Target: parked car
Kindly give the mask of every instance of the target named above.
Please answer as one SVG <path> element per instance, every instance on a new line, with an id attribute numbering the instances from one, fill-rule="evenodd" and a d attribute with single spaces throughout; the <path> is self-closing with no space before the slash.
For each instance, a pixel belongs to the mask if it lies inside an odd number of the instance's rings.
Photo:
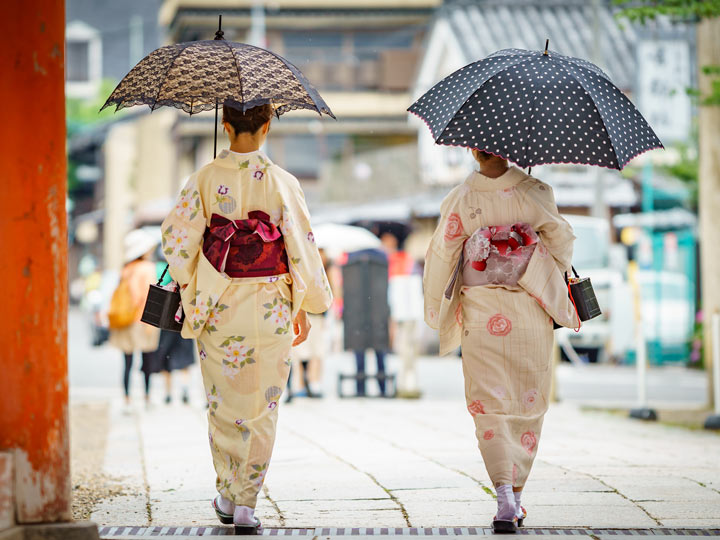
<path id="1" fill-rule="evenodd" d="M 577 354 L 590 362 L 616 361 L 623 357 L 632 343 L 632 327 L 628 328 L 622 313 L 631 313 L 632 307 L 629 287 L 620 269 L 611 266 L 611 248 L 608 219 L 570 215 L 564 215 L 573 228 L 576 237 L 573 253 L 573 265 L 581 276 L 590 278 L 602 313 L 599 317 L 583 323 L 579 332 L 568 329 L 559 329 L 558 341 L 569 343 Z M 567 353 L 563 350 L 563 356 L 569 360 Z"/>

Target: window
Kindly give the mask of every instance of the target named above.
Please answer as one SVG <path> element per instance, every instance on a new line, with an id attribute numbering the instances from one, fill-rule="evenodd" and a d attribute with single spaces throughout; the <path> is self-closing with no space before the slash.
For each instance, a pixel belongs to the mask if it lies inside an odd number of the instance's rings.
<path id="1" fill-rule="evenodd" d="M 66 95 L 70 98 L 93 99 L 96 95 L 100 86 L 102 74 L 102 41 L 99 31 L 81 21 L 73 21 L 66 26 Z"/>
<path id="2" fill-rule="evenodd" d="M 87 82 L 89 79 L 88 53 L 89 45 L 88 41 L 78 41 L 74 42 L 67 42 L 66 49 L 66 80 L 73 82 Z"/>

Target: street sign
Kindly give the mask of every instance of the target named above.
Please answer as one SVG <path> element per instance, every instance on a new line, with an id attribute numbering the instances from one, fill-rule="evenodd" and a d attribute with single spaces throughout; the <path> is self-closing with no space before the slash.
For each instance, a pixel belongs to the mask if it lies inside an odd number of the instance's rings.
<path id="1" fill-rule="evenodd" d="M 687 41 L 679 40 L 645 40 L 639 42 L 637 47 L 638 71 L 638 96 L 637 103 L 639 109 L 663 143 L 687 139 L 690 133 L 691 113 L 691 102 L 686 90 L 690 85 L 690 51 Z"/>

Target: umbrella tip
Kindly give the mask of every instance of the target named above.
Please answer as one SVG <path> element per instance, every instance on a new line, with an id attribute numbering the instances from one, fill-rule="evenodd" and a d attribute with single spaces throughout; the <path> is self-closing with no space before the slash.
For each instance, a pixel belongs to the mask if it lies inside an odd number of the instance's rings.
<path id="1" fill-rule="evenodd" d="M 219 17 L 218 29 L 215 34 L 214 40 L 224 40 L 224 33 L 222 30 L 222 14 L 220 14 Z"/>
<path id="2" fill-rule="evenodd" d="M 548 52 L 549 38 L 547 40 L 546 38 L 545 49 L 543 53 L 543 54 L 547 56 L 548 54 Z"/>

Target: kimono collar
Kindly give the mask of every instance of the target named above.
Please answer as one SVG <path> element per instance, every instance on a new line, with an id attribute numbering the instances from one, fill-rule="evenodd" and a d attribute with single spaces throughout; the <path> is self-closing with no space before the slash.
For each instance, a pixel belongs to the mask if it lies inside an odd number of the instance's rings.
<path id="1" fill-rule="evenodd" d="M 496 191 L 510 188 L 518 184 L 523 180 L 529 176 L 518 168 L 514 166 L 510 166 L 506 172 L 497 178 L 490 178 L 476 171 L 470 174 L 465 183 L 473 189 L 480 191 Z"/>
<path id="2" fill-rule="evenodd" d="M 235 153 L 224 149 L 218 154 L 213 163 L 219 166 L 232 169 L 259 168 L 265 169 L 273 164 L 271 160 L 260 150 L 247 153 Z"/>

